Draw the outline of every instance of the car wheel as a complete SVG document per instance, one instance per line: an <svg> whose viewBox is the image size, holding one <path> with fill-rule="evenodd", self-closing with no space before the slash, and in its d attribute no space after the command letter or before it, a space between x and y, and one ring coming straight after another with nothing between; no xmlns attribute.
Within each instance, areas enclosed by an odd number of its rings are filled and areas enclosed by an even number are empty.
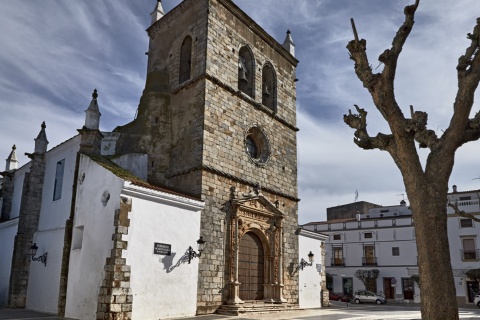
<svg viewBox="0 0 480 320"><path fill-rule="evenodd" d="M376 300L376 304L380 305L381 303L382 305L382 301L378 299Z"/></svg>
<svg viewBox="0 0 480 320"><path fill-rule="evenodd" d="M359 304L360 302L360 300L358 299L356 299L354 300L355 304Z"/></svg>

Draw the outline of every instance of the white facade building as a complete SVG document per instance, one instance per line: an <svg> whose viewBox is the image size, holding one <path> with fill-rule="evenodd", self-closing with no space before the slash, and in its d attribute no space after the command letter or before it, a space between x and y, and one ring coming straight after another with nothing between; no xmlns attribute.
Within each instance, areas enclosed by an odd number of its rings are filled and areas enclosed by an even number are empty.
<svg viewBox="0 0 480 320"><path fill-rule="evenodd" d="M322 298L322 294L327 297L325 278L325 253L324 249L325 245L325 241L328 237L327 235L303 229L298 229L297 233L299 237L299 258L298 265L294 268L293 272L299 272L299 308L318 308L325 305L325 300ZM312 256L312 263L309 259L309 255Z"/></svg>
<svg viewBox="0 0 480 320"><path fill-rule="evenodd" d="M417 255L415 232L412 215L409 208L403 200L400 206L372 208L365 213L360 213L354 218L338 219L320 222L313 222L303 225L304 229L320 232L328 235L325 245L326 255L326 272L330 274L333 280L329 286L329 290L351 294L360 289L364 289L365 285L355 277L355 271L360 270L377 269L381 272L376 280L371 280L367 285L370 290L384 294L387 299L394 299L398 301L413 302L419 302L419 287L411 280L412 275L418 274ZM447 210L448 220L448 229L452 267L455 279L457 300L459 304L472 303L473 293L477 291L479 286L478 282L472 281L464 275L467 270L480 267L480 259L479 250L480 246L479 233L480 223L456 214L450 206ZM459 209L478 217L480 216L479 191L457 192L455 185L454 192L449 194L449 201L457 204Z"/></svg>
<svg viewBox="0 0 480 320"><path fill-rule="evenodd" d="M0 226L0 306L19 307L56 314L75 319L106 319L113 313L121 313L129 319L152 319L193 316L196 312L198 269L198 258L189 253L197 249L197 241L200 237L200 215L205 203L201 200L150 184L139 177L146 177L147 154L127 154L110 159L90 150L100 151L98 124L93 128L88 128L88 111L86 122L80 134L47 151L45 124L36 140L32 161L18 169L9 165L8 158L6 169L2 174L3 198ZM38 248L34 256L30 252L34 246ZM97 104L95 94L90 107ZM112 143L112 135L106 134Z"/></svg>

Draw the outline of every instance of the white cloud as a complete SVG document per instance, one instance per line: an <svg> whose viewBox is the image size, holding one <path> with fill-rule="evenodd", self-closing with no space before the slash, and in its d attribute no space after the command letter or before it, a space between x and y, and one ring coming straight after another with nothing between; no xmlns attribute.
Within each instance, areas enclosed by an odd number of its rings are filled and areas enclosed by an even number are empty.
<svg viewBox="0 0 480 320"><path fill-rule="evenodd" d="M0 128L0 157L6 158L15 142L21 162L25 163L24 152L31 152L42 121L47 122L47 133L51 148L74 134L81 125L94 88L98 88L103 130L110 130L133 119L144 85L148 39L145 30L150 22L150 14L156 2L152 0L87 1L25 0L2 2L0 12L0 106L2 124ZM376 69L378 55L391 45L391 40L404 18L403 7L415 1L355 0L280 0L244 1L236 0L236 4L245 11L279 42L283 42L286 30L291 29L299 61L298 72L298 133L300 222L325 219L325 208L354 201L355 190L359 190L359 200L388 205L399 203L404 187L398 170L386 152L360 150L353 142L353 131L343 123L343 115L356 104L368 110L368 123L371 136L380 131L388 133L388 127L375 109L368 93L357 78L345 47L353 37L349 18L354 17L360 37L366 39L370 63ZM416 23L400 57L396 82L396 94L399 104L408 116L408 105L429 112L429 126L439 134L448 126L456 91L456 63L469 43L465 36L472 31L480 8L479 0L446 1L441 0L433 2L422 1L416 17ZM478 165L480 141L463 146L458 152L450 184L457 184L460 190L480 189L480 172ZM163 1L166 12L179 4L180 0Z"/></svg>

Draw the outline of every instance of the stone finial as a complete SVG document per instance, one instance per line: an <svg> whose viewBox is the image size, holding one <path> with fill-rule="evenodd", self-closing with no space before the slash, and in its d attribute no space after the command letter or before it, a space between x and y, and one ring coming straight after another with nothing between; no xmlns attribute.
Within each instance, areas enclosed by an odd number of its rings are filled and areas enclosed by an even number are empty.
<svg viewBox="0 0 480 320"><path fill-rule="evenodd" d="M44 154L47 150L48 141L46 136L45 127L46 129L45 121L43 121L41 127L41 129L36 139L34 139L35 141L35 148L34 153Z"/></svg>
<svg viewBox="0 0 480 320"><path fill-rule="evenodd" d="M295 45L292 39L290 30L287 30L286 37L282 46L293 56L295 56Z"/></svg>
<svg viewBox="0 0 480 320"><path fill-rule="evenodd" d="M13 145L12 150L10 154L7 158L6 160L6 164L5 171L9 171L16 170L18 167L18 163L19 163L16 156L16 145Z"/></svg>
<svg viewBox="0 0 480 320"><path fill-rule="evenodd" d="M96 89L95 88L92 94L92 99L89 106L87 110L85 110L86 115L85 122L85 127L92 130L99 130L99 126L101 113L100 113L97 101L98 94Z"/></svg>
<svg viewBox="0 0 480 320"><path fill-rule="evenodd" d="M162 18L165 14L164 10L162 6L161 0L157 0L157 3L154 9L151 13L151 23L152 25L157 21Z"/></svg>

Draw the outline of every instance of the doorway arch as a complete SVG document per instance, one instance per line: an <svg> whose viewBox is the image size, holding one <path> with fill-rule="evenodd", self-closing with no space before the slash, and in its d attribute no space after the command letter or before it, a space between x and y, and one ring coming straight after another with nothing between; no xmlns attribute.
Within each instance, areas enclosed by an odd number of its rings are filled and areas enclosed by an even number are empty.
<svg viewBox="0 0 480 320"><path fill-rule="evenodd" d="M240 299L244 301L253 300L262 300L264 297L264 252L262 243L259 237L254 232L247 232L242 237L239 244L238 277L240 283L239 294Z"/></svg>

